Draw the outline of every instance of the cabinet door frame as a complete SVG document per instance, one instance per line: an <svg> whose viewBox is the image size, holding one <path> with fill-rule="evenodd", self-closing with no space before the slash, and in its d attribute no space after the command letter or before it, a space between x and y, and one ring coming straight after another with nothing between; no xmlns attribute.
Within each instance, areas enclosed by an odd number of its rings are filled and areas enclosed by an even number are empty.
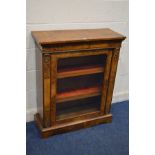
<svg viewBox="0 0 155 155"><path fill-rule="evenodd" d="M53 54L52 53L51 58L55 59L54 64L55 62L55 68L57 68L57 64L59 59L73 57L79 57L101 55L105 55L107 56L106 60L104 73L103 78L102 90L101 97L100 111L98 113L94 113L94 116L98 115L103 115L105 114L106 102L107 93L108 87L108 83L110 72L111 67L112 53L113 52L112 49L97 49L91 50L92 49L88 50L83 50L79 51L67 52ZM54 109L52 111L53 114L51 114L54 119L55 122L57 122L56 117L56 100L53 100L51 103L51 108L53 107ZM56 69L53 73L54 74L53 76L51 72L51 78L55 79L54 86L53 88L56 89L53 91L56 91L57 86L56 78L57 80L57 71ZM88 117L87 113L85 116L81 116L81 118L83 118ZM69 120L71 121L73 119L68 119L69 122ZM52 87L52 81L51 83L51 89ZM77 116L80 120L80 115L79 117ZM66 121L68 120L66 119L65 119ZM63 122L65 121L60 121ZM52 64L52 61L51 62Z"/></svg>

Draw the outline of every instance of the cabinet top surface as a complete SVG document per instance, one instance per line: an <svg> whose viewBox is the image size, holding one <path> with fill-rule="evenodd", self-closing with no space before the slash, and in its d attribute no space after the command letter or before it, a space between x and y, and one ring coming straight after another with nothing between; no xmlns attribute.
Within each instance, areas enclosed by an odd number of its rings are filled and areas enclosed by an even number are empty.
<svg viewBox="0 0 155 155"><path fill-rule="evenodd" d="M104 29L87 29L69 30L62 30L44 31L32 31L32 35L34 39L35 39L37 43L41 45L50 44L62 43L73 42L78 42L91 41L106 40L104 41L113 40L119 40L121 41L125 39L125 36L122 35L118 33L113 31L113 30L106 28Z"/></svg>

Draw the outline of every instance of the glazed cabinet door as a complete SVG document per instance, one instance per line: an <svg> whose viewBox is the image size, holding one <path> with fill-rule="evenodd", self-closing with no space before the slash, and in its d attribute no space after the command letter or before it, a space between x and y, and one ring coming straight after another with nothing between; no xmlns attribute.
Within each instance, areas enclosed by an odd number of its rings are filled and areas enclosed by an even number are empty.
<svg viewBox="0 0 155 155"><path fill-rule="evenodd" d="M79 120L91 117L102 115L105 113L106 96L107 94L108 82L110 71L111 61L112 55L112 51L107 49L100 50L80 51L69 52L71 53L66 52L59 54L55 54L51 55L51 75L50 73L51 79L51 123L54 124L66 122L68 121Z"/></svg>

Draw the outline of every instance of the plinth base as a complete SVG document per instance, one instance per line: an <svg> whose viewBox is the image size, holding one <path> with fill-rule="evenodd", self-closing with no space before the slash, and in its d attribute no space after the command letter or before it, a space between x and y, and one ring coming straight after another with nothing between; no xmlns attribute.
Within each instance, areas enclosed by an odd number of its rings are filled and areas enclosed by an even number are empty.
<svg viewBox="0 0 155 155"><path fill-rule="evenodd" d="M73 122L69 122L61 124L56 125L46 128L43 127L40 117L39 113L38 113L34 115L34 118L37 125L39 129L39 130L41 133L42 138L46 138L52 135L57 134L63 133L65 132L72 131L80 129L89 127L99 124L104 123L108 123L112 121L112 114L108 114L103 116L100 116L92 118L82 120Z"/></svg>

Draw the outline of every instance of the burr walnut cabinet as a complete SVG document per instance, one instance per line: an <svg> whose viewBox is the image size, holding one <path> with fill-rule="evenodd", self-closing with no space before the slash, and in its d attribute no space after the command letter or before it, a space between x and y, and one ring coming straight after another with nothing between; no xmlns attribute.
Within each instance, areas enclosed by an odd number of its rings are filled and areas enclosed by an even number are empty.
<svg viewBox="0 0 155 155"><path fill-rule="evenodd" d="M110 109L112 98L115 78L119 56L121 44L125 38L124 36L109 29L83 29L79 30L66 30L44 31L33 31L32 34L36 44L36 57L37 79L37 113L34 118L43 138L47 137L51 135L78 129L88 127L102 123L112 122L112 114L110 113Z"/></svg>

